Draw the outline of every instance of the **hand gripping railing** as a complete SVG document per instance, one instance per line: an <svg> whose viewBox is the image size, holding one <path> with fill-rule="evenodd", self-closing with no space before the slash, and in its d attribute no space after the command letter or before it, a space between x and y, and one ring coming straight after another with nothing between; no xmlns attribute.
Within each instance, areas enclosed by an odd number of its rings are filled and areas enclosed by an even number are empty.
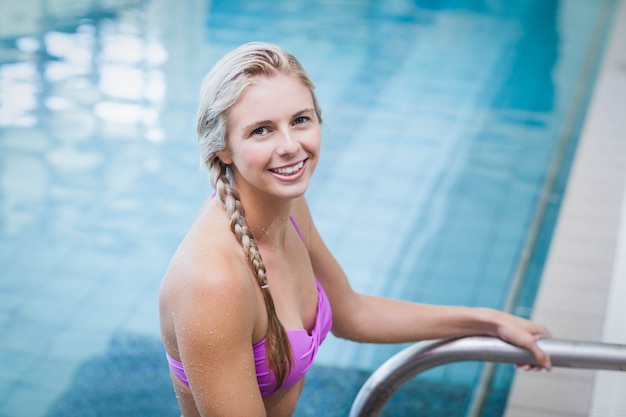
<svg viewBox="0 0 626 417"><path fill-rule="evenodd" d="M418 374L437 366L460 361L478 361L520 364L538 364L529 351L509 344L495 337L481 336L470 337L417 343L401 351L389 359L374 372L362 387L354 401L349 416L353 417L378 417L390 397L406 382ZM540 347L550 356L553 366L558 367L626 371L626 345L570 341L551 339L543 339L538 342Z"/></svg>

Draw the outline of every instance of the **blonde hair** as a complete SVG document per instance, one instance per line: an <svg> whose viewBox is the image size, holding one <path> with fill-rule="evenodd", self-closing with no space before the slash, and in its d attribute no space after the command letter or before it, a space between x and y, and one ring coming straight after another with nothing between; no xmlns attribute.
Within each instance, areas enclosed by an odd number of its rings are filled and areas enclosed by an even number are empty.
<svg viewBox="0 0 626 417"><path fill-rule="evenodd" d="M209 170L211 184L218 197L223 204L230 219L230 228L240 243L255 275L264 297L268 320L266 339L266 359L277 380L276 390L282 385L293 362L290 344L284 327L278 318L271 293L267 285L267 273L255 238L248 225L238 192L232 179L230 168L219 159L217 153L226 149L228 133L228 113L257 76L271 76L277 74L283 74L297 78L310 90L318 120L321 124L321 112L314 91L314 85L297 59L276 45L257 42L242 45L225 55L211 70L206 76L201 87L200 104L196 119L196 126L203 165Z"/></svg>

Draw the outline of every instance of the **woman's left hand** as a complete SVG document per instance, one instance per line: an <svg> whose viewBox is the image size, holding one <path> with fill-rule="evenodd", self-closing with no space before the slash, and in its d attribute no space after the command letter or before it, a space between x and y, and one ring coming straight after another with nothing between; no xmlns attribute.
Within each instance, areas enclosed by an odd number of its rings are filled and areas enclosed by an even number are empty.
<svg viewBox="0 0 626 417"><path fill-rule="evenodd" d="M518 364L517 368L529 371L545 369L549 371L553 368L549 356L538 346L538 340L553 337L548 329L542 325L519 317L504 313L498 320L497 336L510 343L529 350L534 356L538 364Z"/></svg>

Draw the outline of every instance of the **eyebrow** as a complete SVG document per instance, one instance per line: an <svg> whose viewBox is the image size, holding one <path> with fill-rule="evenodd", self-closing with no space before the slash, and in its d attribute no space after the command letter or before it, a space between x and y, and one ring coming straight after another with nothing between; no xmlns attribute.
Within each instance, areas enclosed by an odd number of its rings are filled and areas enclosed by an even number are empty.
<svg viewBox="0 0 626 417"><path fill-rule="evenodd" d="M268 119L268 120L259 121L251 123L243 127L242 130L244 133L249 132L252 130L256 129L257 127L273 123L273 121ZM304 114L309 113L315 113L315 112L314 108L307 108L297 112L291 116L292 119L295 118L299 117Z"/></svg>

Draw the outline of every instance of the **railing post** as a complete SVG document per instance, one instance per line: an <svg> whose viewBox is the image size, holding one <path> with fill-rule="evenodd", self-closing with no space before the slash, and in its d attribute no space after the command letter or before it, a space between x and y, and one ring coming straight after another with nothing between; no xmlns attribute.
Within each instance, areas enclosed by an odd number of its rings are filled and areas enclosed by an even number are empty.
<svg viewBox="0 0 626 417"><path fill-rule="evenodd" d="M391 396L406 382L420 373L437 366L460 361L478 361L508 363L516 364L520 363L537 364L533 355L527 350L511 345L497 338L485 336L475 336L464 338L422 342L410 346L389 359L374 372L362 387L353 403L349 417L378 417ZM622 371L626 371L626 345L571 341L552 339L539 340L540 347L550 356L553 366L558 367Z"/></svg>

